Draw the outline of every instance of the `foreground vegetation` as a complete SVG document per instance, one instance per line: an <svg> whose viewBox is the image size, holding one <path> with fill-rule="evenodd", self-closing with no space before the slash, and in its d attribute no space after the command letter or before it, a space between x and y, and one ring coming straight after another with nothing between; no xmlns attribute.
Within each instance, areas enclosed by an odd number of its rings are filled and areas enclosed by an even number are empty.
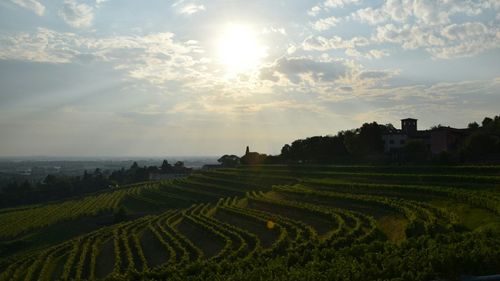
<svg viewBox="0 0 500 281"><path fill-rule="evenodd" d="M500 274L500 166L415 167L351 166L281 166L277 165L221 169L196 173L187 178L139 184L60 203L0 210L0 280L208 280L431 280L441 278L456 280L462 275ZM62 233L65 226L76 226L73 233Z"/></svg>

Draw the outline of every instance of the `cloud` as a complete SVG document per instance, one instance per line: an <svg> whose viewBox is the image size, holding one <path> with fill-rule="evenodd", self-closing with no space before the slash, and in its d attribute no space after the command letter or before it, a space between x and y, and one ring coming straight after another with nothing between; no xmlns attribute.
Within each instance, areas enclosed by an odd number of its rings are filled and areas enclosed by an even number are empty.
<svg viewBox="0 0 500 281"><path fill-rule="evenodd" d="M368 23L372 25L376 25L375 32L371 38L374 43L389 43L400 44L403 49L423 49L434 58L447 59L459 57L470 57L485 51L498 48L499 44L498 25L494 23L466 22L451 24L451 17L459 14L470 17L478 15L490 9L496 10L500 9L498 2L488 0L470 1L446 0L431 1L423 0L388 0L378 7L369 7L357 10L350 15L350 19ZM347 50L351 54L356 54L356 50ZM384 55L381 53L373 53L374 56Z"/></svg>
<svg viewBox="0 0 500 281"><path fill-rule="evenodd" d="M344 39L338 36L334 36L327 38L320 36L311 36L306 38L302 44L302 48L307 51L312 51L310 50L326 52L330 50L345 49L346 56L371 59L377 59L390 55L386 50L371 49L366 51L361 51L357 48L368 46L373 44L372 40L365 37L358 36L348 39Z"/></svg>
<svg viewBox="0 0 500 281"><path fill-rule="evenodd" d="M351 57L358 58L375 59L379 59L384 57L389 56L389 53L385 50L372 49L367 51L359 51L358 49L352 48L348 48L345 50L345 54Z"/></svg>
<svg viewBox="0 0 500 281"><path fill-rule="evenodd" d="M268 65L260 69L260 79L272 84L274 88L272 92L281 92L312 93L332 99L340 100L352 97L351 92L386 84L387 80L400 73L394 70L387 70L365 69L362 65L350 60L335 59L323 54L320 58L308 57L283 57Z"/></svg>
<svg viewBox="0 0 500 281"><path fill-rule="evenodd" d="M352 4L356 4L360 2L360 0L325 0L325 1L318 5L313 6L312 8L308 10L308 15L313 16L313 17L318 15L321 11L327 11L333 8L341 8L348 5Z"/></svg>
<svg viewBox="0 0 500 281"><path fill-rule="evenodd" d="M312 16L312 17L316 16L321 12L322 8L319 6L313 6L312 8L308 10L308 15Z"/></svg>
<svg viewBox="0 0 500 281"><path fill-rule="evenodd" d="M293 84L297 84L308 81L312 83L319 82L333 82L346 76L349 70L349 66L340 61L318 61L311 58L303 57L284 57L279 59L270 66L261 69L261 79L270 81L277 82L281 79L285 79Z"/></svg>
<svg viewBox="0 0 500 281"><path fill-rule="evenodd" d="M21 60L39 62L64 63L68 63L75 59L79 52L75 48L76 42L75 40L77 36L71 33L66 33L62 34L45 28L38 28L36 34L22 33L12 36L0 35L0 59L9 60Z"/></svg>
<svg viewBox="0 0 500 281"><path fill-rule="evenodd" d="M490 0L469 1L457 0L389 0L379 7L368 7L357 10L350 15L350 18L359 21L368 23L373 25L388 22L408 23L412 20L420 24L430 25L441 24L447 24L451 22L450 17L457 14L462 14L468 16L473 16L478 15L489 9L499 9L499 5Z"/></svg>
<svg viewBox="0 0 500 281"><path fill-rule="evenodd" d="M465 22L465 23L445 25L436 27L430 26L412 26L407 24L399 27L393 24L388 24L377 27L376 32L373 39L381 43L387 42L400 44L405 49L417 49L422 48L436 58L447 59L458 57L469 57L491 49L496 49L500 47L500 29L495 25L488 25L478 22Z"/></svg>
<svg viewBox="0 0 500 281"><path fill-rule="evenodd" d="M336 25L341 21L353 20L372 25L377 25L385 23L410 24L420 26L428 26L450 24L453 16L458 16L458 15L471 17L479 15L489 10L494 10L499 11L500 5L493 0L461 1L463 0L388 0L383 2L378 6L366 6L352 12L347 16L339 18L337 17L328 17L317 20L314 24L315 30L326 30ZM359 3L359 1L353 0L327 0L320 4L315 6L308 11L309 16L316 16L322 11L328 11L331 9L337 9L346 5Z"/></svg>
<svg viewBox="0 0 500 281"><path fill-rule="evenodd" d="M417 20L427 24L443 23L447 23L451 20L449 18L452 13L453 15L453 10L445 10L438 5L443 4L447 4L443 1L413 1L413 15Z"/></svg>
<svg viewBox="0 0 500 281"><path fill-rule="evenodd" d="M427 84L418 84L399 86L384 85L380 87L362 88L356 89L357 94L372 99L379 99L385 101L396 101L400 103L406 102L422 103L440 105L454 103L471 102L467 99L475 100L476 98L479 102L479 97L498 96L496 95L500 89L500 77L486 80L474 80L450 82L442 82ZM368 72L367 76L381 76L385 72L390 76L395 74L382 70L380 74Z"/></svg>
<svg viewBox="0 0 500 281"><path fill-rule="evenodd" d="M180 42L174 39L174 34L170 32L156 33L143 36L119 36L100 38L89 37L67 32L63 33L39 27L35 33L24 33L8 36L0 35L0 59L21 60L37 62L60 63L83 62L91 60L97 60L110 63L117 69L124 71L132 78L144 80L154 84L160 84L170 81L196 80L197 75L203 72L195 68L205 63L200 57L203 51L195 40Z"/></svg>
<svg viewBox="0 0 500 281"><path fill-rule="evenodd" d="M0 59L7 60L18 60L58 64L75 63L103 62L109 65L122 75L145 83L137 83L141 85L151 85L166 91L173 91L180 93L196 92L201 93L227 93L233 95L241 95L253 92L257 90L261 93L270 91L254 73L242 75L232 78L226 78L222 70L207 57L204 50L197 41L193 40L182 41L176 38L175 34L170 32L153 33L141 36L120 36L96 37L90 35L85 36L77 33L61 32L43 28L38 28L36 32L28 33L0 34Z"/></svg>
<svg viewBox="0 0 500 281"><path fill-rule="evenodd" d="M351 4L355 4L360 2L360 0L326 0L323 5L324 7L329 8L333 8L342 7Z"/></svg>
<svg viewBox="0 0 500 281"><path fill-rule="evenodd" d="M352 49L357 47L366 46L370 44L370 39L363 37L354 37L350 39L344 39L338 36L332 36L331 38L327 38L320 36L315 37L311 36L305 39L302 45L304 50L308 50L325 51L335 49Z"/></svg>
<svg viewBox="0 0 500 281"><path fill-rule="evenodd" d="M442 33L447 39L454 40L466 40L472 37L476 37L488 33L488 27L482 23L478 22L469 22L461 24L452 24L447 26L443 29Z"/></svg>
<svg viewBox="0 0 500 281"><path fill-rule="evenodd" d="M286 36L287 34L287 32L285 28L283 27L275 27L271 26L269 27L264 27L261 32L263 34L280 34Z"/></svg>
<svg viewBox="0 0 500 281"><path fill-rule="evenodd" d="M200 80L203 72L198 68L207 63L202 57L204 51L199 46L197 41L191 40L183 42L174 39L175 35L169 32L151 34L144 36L122 36L99 39L88 38L86 41L86 47L91 49L93 54L100 57L104 60L115 64L115 68L127 71L130 77L137 79L144 80L157 85L162 85L169 81L174 81L177 83L181 83L192 80Z"/></svg>
<svg viewBox="0 0 500 281"><path fill-rule="evenodd" d="M75 0L64 0L62 8L59 11L59 16L68 24L75 28L80 28L89 27L92 23L94 16L94 8L91 6L84 3L80 3Z"/></svg>
<svg viewBox="0 0 500 281"><path fill-rule="evenodd" d="M206 10L204 5L190 4L188 4L184 6L178 11L182 14L191 15L198 12Z"/></svg>
<svg viewBox="0 0 500 281"><path fill-rule="evenodd" d="M364 80L373 79L386 79L392 76L393 73L392 73L388 71L379 71L372 70L368 71L362 71L358 76L359 78Z"/></svg>
<svg viewBox="0 0 500 281"><path fill-rule="evenodd" d="M203 4L199 4L195 2L189 2L185 0L178 0L178 1L172 4L172 7L176 9L177 13L186 15L190 15L206 10L206 8Z"/></svg>
<svg viewBox="0 0 500 281"><path fill-rule="evenodd" d="M231 115L235 116L242 115L251 115L265 111L286 111L297 112L301 111L314 112L318 113L319 112L324 111L322 107L312 102L299 102L291 100L269 100L258 102L250 98L244 99L237 99L213 95L201 97L199 100L181 103L175 106L169 113L184 113L197 114L204 112L221 115Z"/></svg>
<svg viewBox="0 0 500 281"><path fill-rule="evenodd" d="M13 3L19 6L29 10L33 12L39 16L41 16L44 14L45 10L45 6L36 0L9 0Z"/></svg>
<svg viewBox="0 0 500 281"><path fill-rule="evenodd" d="M496 95L500 89L500 77L488 80L478 80L455 82L444 82L427 85L420 84L397 87L385 87L360 90L357 95L364 97L372 103L377 104L376 109L362 112L357 114L355 118L361 121L365 120L378 120L382 122L392 122L408 115L415 116L425 122L432 122L429 126L441 122L447 125L452 121L462 123L462 127L475 118L480 121L486 115L491 114L495 114L496 109L494 106L498 101L498 95ZM456 112L462 113L457 115Z"/></svg>
<svg viewBox="0 0 500 281"><path fill-rule="evenodd" d="M440 46L445 45L446 41L441 37L435 29L428 27L412 26L407 24L402 26L397 26L393 24L387 24L382 26L378 26L373 40L380 42L400 43L404 49L416 49L420 47L435 46Z"/></svg>
<svg viewBox="0 0 500 281"><path fill-rule="evenodd" d="M372 49L371 51L370 49L366 55L366 57L375 59L379 59L383 57L389 56L389 54L386 50L382 50Z"/></svg>
<svg viewBox="0 0 500 281"><path fill-rule="evenodd" d="M361 22L365 22L373 25L376 24L382 23L386 21L387 21L386 15L384 10L380 9L375 9L371 7L366 7L368 8L363 8L358 10L354 12L350 15L350 18Z"/></svg>
<svg viewBox="0 0 500 281"><path fill-rule="evenodd" d="M330 29L332 27L336 26L339 21L341 21L339 19L333 16L330 17L318 20L317 21L313 23L313 27L315 30L322 31Z"/></svg>

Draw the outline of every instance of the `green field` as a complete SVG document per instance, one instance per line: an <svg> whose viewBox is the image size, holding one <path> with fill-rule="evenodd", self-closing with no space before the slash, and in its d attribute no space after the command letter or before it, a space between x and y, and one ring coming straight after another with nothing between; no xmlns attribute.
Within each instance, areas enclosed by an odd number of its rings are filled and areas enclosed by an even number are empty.
<svg viewBox="0 0 500 281"><path fill-rule="evenodd" d="M276 280L434 280L439 279L456 280L463 275L479 275L500 274L500 166L413 166L258 166L199 172L187 178L158 182L144 183L84 197L50 204L0 210L0 280ZM119 208L127 212L127 220L117 223L113 216Z"/></svg>

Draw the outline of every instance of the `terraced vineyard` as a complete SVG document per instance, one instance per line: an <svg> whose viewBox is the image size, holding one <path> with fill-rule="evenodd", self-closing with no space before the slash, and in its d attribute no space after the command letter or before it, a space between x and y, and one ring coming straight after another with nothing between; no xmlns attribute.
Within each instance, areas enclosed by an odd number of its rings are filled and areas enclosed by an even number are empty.
<svg viewBox="0 0 500 281"><path fill-rule="evenodd" d="M142 184L66 202L0 211L0 239L6 245L12 245L30 235L42 235L55 225L65 225L84 218L104 216L118 208L126 208L130 220L118 223L111 223L45 245L16 251L5 251L0 260L0 280L208 280L432 280L440 277L454 280L462 274L483 275L500 273L500 166L448 167L259 166L201 172L184 179Z"/></svg>

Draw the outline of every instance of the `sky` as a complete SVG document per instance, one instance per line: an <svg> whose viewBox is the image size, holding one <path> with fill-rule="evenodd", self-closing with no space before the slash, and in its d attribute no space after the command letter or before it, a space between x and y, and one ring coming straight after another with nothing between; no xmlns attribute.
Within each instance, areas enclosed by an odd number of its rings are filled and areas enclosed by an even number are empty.
<svg viewBox="0 0 500 281"><path fill-rule="evenodd" d="M0 156L134 156L243 154L246 146L263 153L278 154L283 145L297 139L317 135L332 135L341 130L357 128L366 122L391 123L398 127L401 118L416 117L422 130L438 124L460 127L500 113L500 0L317 0L310 1L286 0L147 0L1 0L0 5Z"/></svg>

